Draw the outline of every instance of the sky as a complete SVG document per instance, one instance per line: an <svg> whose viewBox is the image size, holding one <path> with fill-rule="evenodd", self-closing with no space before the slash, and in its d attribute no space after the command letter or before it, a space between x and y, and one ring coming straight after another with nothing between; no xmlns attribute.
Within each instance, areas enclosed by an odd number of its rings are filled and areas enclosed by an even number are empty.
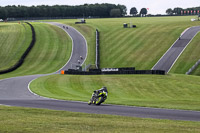
<svg viewBox="0 0 200 133"><path fill-rule="evenodd" d="M148 13L149 14L165 14L166 10L169 8L181 7L182 8L196 7L200 6L200 0L0 0L0 6L13 5L23 5L27 6L38 5L81 5L87 3L87 4L104 3L121 4L126 6L127 8L127 12L129 15L131 7L136 7L138 11L138 13L141 9L142 8L149 8Z"/></svg>

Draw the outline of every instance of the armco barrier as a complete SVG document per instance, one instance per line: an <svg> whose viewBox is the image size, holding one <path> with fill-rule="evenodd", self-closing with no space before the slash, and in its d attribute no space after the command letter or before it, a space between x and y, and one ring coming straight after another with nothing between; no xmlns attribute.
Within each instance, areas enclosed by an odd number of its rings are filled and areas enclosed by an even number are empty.
<svg viewBox="0 0 200 133"><path fill-rule="evenodd" d="M161 75L165 75L165 71L161 70L127 70L111 71L101 71L101 69L90 69L90 71L83 71L73 70L69 69L69 70L64 72L64 74L77 75L105 75L110 74L108 75L117 74L148 74Z"/></svg>
<svg viewBox="0 0 200 133"><path fill-rule="evenodd" d="M188 75L192 73L200 64L200 60L198 60L186 73L186 75Z"/></svg>
<svg viewBox="0 0 200 133"><path fill-rule="evenodd" d="M99 44L100 46L99 39L99 32L96 28L96 63L95 61L96 65L96 68L99 69L100 67L100 48Z"/></svg>
<svg viewBox="0 0 200 133"><path fill-rule="evenodd" d="M21 66L23 64L24 60L31 50L34 45L36 40L34 27L30 24L31 23L25 22L31 27L32 33L32 40L29 46L19 60L15 65L5 70L1 70L0 73L1 74L3 74L11 72L15 70Z"/></svg>

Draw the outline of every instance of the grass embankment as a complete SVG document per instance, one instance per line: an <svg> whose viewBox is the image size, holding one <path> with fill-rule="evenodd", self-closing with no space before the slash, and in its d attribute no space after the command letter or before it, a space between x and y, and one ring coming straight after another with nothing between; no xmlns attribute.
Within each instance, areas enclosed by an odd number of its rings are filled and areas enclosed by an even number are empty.
<svg viewBox="0 0 200 133"><path fill-rule="evenodd" d="M85 132L83 133L92 132L120 132L118 133L125 132L158 132L156 133L171 132L175 133L179 132L183 133L190 132L194 133L196 132L200 132L200 122L177 121L165 120L147 119L128 117L105 115L91 114L77 113L62 111L53 111L41 109L34 109L14 107L8 107L0 106L1 113L0 114L0 132L16 132L25 133L29 132L30 133L35 132L40 133L49 132L47 133L62 132L71 132L69 133L78 132Z"/></svg>
<svg viewBox="0 0 200 133"><path fill-rule="evenodd" d="M199 55L200 47L200 33L197 34L197 35L188 46L177 61L171 70L170 73L174 73L185 74L200 58L200 53ZM192 73L190 74L194 75L200 75L200 67L199 67Z"/></svg>
<svg viewBox="0 0 200 133"><path fill-rule="evenodd" d="M100 39L101 61L101 68L114 67L136 67L136 69L151 69L167 50L176 40L185 29L192 26L199 25L199 21L192 22L189 20L195 16L188 16L184 17L161 17L131 18L97 19L86 19L87 24L75 25L74 22L79 20L54 20L56 21L71 25L75 27L83 33L87 40L89 45L89 53L87 62L94 62L95 58L90 56L95 56L95 28L99 29L100 33ZM123 29L123 23L131 23L137 25L137 28L129 28ZM198 37L196 40L199 41Z"/></svg>
<svg viewBox="0 0 200 133"><path fill-rule="evenodd" d="M0 70L5 70L15 65L21 57L30 44L32 38L32 34L30 26L24 23L22 26L22 24L12 23L0 23Z"/></svg>
<svg viewBox="0 0 200 133"><path fill-rule="evenodd" d="M137 18L120 20L116 19L111 20L111 19L97 23L101 32L101 47L101 67L118 67L129 66L127 67L133 66L137 69L151 69L160 58L175 41L185 29L191 26L200 24L197 22L190 22L190 17L160 17L156 18ZM123 22L129 23L130 21L138 27L134 29L123 29L122 26ZM101 23L106 23L106 25L101 25Z"/></svg>
<svg viewBox="0 0 200 133"><path fill-rule="evenodd" d="M93 91L103 86L107 86L109 91L108 96L106 103L113 104L117 104L128 105L149 107L168 108L178 109L195 110L200 110L200 96L199 98L200 90L200 82L199 84L200 77L193 76L175 75L160 76L142 75L117 75L87 76L51 75L53 76L42 77L34 81L31 85L31 90L36 93L42 96L54 98L59 99L81 101L88 101L90 98Z"/></svg>
<svg viewBox="0 0 200 133"><path fill-rule="evenodd" d="M8 77L37 74L43 74L50 73L54 72L58 70L63 66L64 66L70 57L72 49L72 41L64 31L58 27L47 24L37 23L32 23L35 29L36 35L36 41L35 45L25 60L25 61L22 66L15 71L7 74L1 75L0 74L0 79Z"/></svg>

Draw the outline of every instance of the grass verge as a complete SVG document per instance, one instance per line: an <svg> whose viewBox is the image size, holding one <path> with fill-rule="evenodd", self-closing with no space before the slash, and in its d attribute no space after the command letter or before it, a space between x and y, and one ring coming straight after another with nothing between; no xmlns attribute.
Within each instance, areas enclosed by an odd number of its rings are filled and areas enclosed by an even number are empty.
<svg viewBox="0 0 200 133"><path fill-rule="evenodd" d="M40 109L35 109L15 107L10 107L0 106L0 132L5 133L3 132L11 133L16 132L25 133L29 132L30 133L34 132L41 133L47 132L52 133L58 132L56 133L69 132L71 133L76 132L85 132L83 133L92 132L120 132L118 133L125 132L158 132L156 133L171 132L175 133L179 132L184 133L191 132L193 133L200 132L200 122L184 121L161 120L155 119L147 119L128 117L119 116L105 115L92 114L76 113L64 111L56 111Z"/></svg>
<svg viewBox="0 0 200 133"><path fill-rule="evenodd" d="M32 34L30 26L24 23L22 26L22 24L10 23L0 23L0 61L0 70L5 70L15 65L17 61L21 58L22 54L23 54L30 44L32 38Z"/></svg>
<svg viewBox="0 0 200 133"><path fill-rule="evenodd" d="M200 82L199 84L200 77L195 76L175 75L160 76L156 75L152 76L153 75L111 75L89 76L85 76L63 75L52 75L50 76L42 77L34 81L30 86L31 90L36 93L42 96L54 98L59 99L81 101L88 101L90 98L93 91L102 87L103 86L108 86L108 98L105 103L114 104L118 104L136 106L152 107L163 108L177 109L196 110L200 110L200 96L199 98L200 90Z"/></svg>
<svg viewBox="0 0 200 133"><path fill-rule="evenodd" d="M64 31L58 27L47 24L37 23L32 23L35 29L36 35L36 42L34 46L29 54L25 60L25 61L22 66L13 72L6 74L0 75L0 79L16 76L30 75L37 74L42 74L51 73L56 71L66 64L71 55L72 47L72 41Z"/></svg>

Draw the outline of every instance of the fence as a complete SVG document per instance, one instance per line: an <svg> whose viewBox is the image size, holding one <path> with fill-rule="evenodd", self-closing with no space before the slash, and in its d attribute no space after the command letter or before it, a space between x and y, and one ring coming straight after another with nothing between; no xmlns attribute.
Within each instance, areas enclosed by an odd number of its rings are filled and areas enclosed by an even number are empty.
<svg viewBox="0 0 200 133"><path fill-rule="evenodd" d="M193 72L191 71L193 71L199 66L200 62L200 60L199 60L195 63L196 64L192 66L188 71L188 72L185 73L188 75L191 73Z"/></svg>

